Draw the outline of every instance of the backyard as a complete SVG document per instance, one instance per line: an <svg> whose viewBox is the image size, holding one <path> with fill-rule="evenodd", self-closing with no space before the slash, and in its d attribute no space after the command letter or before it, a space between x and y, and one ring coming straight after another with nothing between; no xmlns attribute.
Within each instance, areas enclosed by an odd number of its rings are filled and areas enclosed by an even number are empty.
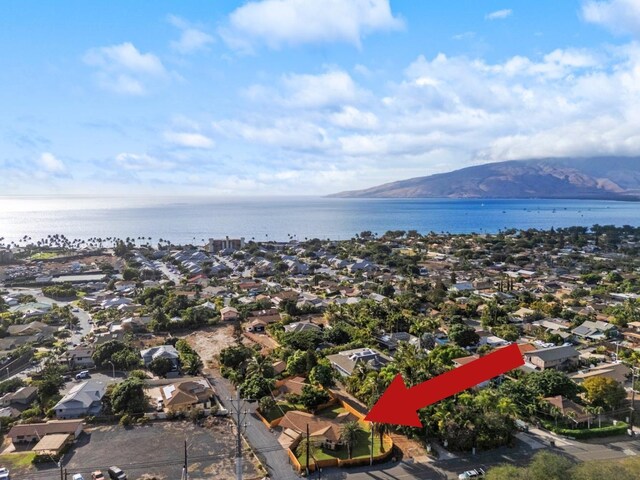
<svg viewBox="0 0 640 480"><path fill-rule="evenodd" d="M360 420L358 423L361 428L358 432L356 437L356 441L352 448L352 459L361 459L370 458L371 454L371 428L369 423ZM341 460L345 460L349 459L348 451L346 446L340 446L335 450L328 449L318 446L313 446L311 455L316 461L337 459ZM376 457L388 451L393 446L387 439L384 443L384 449L381 448L380 439L378 435L374 433L373 444L373 456ZM318 416L330 419L334 419L339 415L348 411L340 406L334 406L318 413ZM298 452L296 452L298 460L303 468L306 464L306 455L300 452L300 447L298 447Z"/></svg>
<svg viewBox="0 0 640 480"><path fill-rule="evenodd" d="M277 419L283 417L287 412L297 410L304 410L304 406L300 404L293 404L289 402L284 401L276 402L276 405L270 409L265 411L260 411L260 413L268 422L272 422Z"/></svg>

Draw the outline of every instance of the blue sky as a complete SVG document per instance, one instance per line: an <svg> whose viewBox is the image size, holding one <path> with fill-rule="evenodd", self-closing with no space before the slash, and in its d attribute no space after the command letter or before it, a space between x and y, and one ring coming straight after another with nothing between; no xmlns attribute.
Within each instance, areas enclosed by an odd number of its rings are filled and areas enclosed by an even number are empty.
<svg viewBox="0 0 640 480"><path fill-rule="evenodd" d="M65 1L5 0L0 3L0 194L100 193L249 195L323 194L449 170L483 162L551 156L639 155L640 143L640 0L435 1L383 0L126 1L122 0Z"/></svg>

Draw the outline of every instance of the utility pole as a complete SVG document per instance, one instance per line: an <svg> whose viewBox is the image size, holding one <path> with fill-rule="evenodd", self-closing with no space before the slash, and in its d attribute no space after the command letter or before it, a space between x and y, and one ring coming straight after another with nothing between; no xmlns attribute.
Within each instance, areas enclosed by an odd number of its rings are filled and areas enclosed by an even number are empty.
<svg viewBox="0 0 640 480"><path fill-rule="evenodd" d="M230 398L229 400L236 416L237 435L236 442L236 456L235 460L236 474L236 480L242 480L243 473L242 444L242 428L247 426L243 424L247 411L242 409L243 403L242 399L241 399L239 390L237 390L236 395L235 404L234 400Z"/></svg>
<svg viewBox="0 0 640 480"><path fill-rule="evenodd" d="M371 435L370 442L370 466L374 465L373 464L374 450L374 424L372 421L370 424Z"/></svg>
<svg viewBox="0 0 640 480"><path fill-rule="evenodd" d="M66 467L64 470L64 480L67 480L68 478L68 473Z"/></svg>
<svg viewBox="0 0 640 480"><path fill-rule="evenodd" d="M185 437L184 444L184 457L183 476L183 480L188 480L188 460L187 445L187 441Z"/></svg>
<svg viewBox="0 0 640 480"><path fill-rule="evenodd" d="M310 441L309 424L307 424L306 427L306 443L307 441L306 450L306 469L307 477L309 476L310 472L309 464L310 458Z"/></svg>
<svg viewBox="0 0 640 480"><path fill-rule="evenodd" d="M61 459L58 464L59 464L60 476L60 480L64 480L64 472L63 467Z"/></svg>
<svg viewBox="0 0 640 480"><path fill-rule="evenodd" d="M632 394L630 410L629 421L629 432L632 437L634 434L633 427L635 400L635 383L637 375L637 371L635 367L633 367L632 374Z"/></svg>

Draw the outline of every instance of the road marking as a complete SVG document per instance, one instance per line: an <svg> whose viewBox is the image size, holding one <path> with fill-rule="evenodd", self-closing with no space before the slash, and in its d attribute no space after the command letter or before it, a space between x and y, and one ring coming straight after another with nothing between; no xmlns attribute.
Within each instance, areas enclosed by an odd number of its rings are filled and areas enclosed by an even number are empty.
<svg viewBox="0 0 640 480"><path fill-rule="evenodd" d="M625 455L630 456L636 456L637 454L638 453L633 450L629 449L624 449L623 452Z"/></svg>

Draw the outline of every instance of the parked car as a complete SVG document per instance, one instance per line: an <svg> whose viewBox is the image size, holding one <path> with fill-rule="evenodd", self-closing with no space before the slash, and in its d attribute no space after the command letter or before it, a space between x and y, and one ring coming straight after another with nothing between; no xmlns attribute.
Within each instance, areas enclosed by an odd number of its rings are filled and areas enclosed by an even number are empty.
<svg viewBox="0 0 640 480"><path fill-rule="evenodd" d="M82 475L78 473L79 474L74 474L72 478L72 480L84 480L84 479Z"/></svg>
<svg viewBox="0 0 640 480"><path fill-rule="evenodd" d="M0 467L0 480L10 480L10 473L8 469L4 467Z"/></svg>
<svg viewBox="0 0 640 480"><path fill-rule="evenodd" d="M91 479L94 480L105 480L105 478L104 474L100 471L93 471Z"/></svg>
<svg viewBox="0 0 640 480"><path fill-rule="evenodd" d="M484 478L485 474L485 472L482 468L478 468L478 469L469 470L462 473L458 476L459 480L477 479Z"/></svg>
<svg viewBox="0 0 640 480"><path fill-rule="evenodd" d="M127 480L127 476L126 475L120 468L116 466L113 466L108 469L108 473L111 479L112 480Z"/></svg>
<svg viewBox="0 0 640 480"><path fill-rule="evenodd" d="M89 371L85 370L80 372L75 376L76 380L81 380L90 378L90 374Z"/></svg>

